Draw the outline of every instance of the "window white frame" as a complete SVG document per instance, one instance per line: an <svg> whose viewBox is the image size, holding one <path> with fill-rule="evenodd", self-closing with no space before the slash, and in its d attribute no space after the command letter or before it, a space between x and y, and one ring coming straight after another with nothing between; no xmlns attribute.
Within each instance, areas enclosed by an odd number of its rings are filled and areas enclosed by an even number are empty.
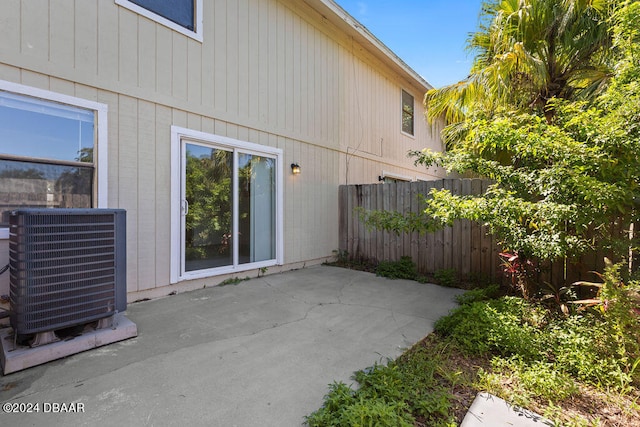
<svg viewBox="0 0 640 427"><path fill-rule="evenodd" d="M380 177L380 178L384 179L385 178L390 178L399 181L409 182L413 182L414 180L411 176L403 175L390 172L383 170L382 171Z"/></svg>
<svg viewBox="0 0 640 427"><path fill-rule="evenodd" d="M160 24L200 42L203 42L203 20L202 16L203 0L195 0L194 23L195 31L192 31L174 22L136 4L128 0L115 0L115 3L121 6Z"/></svg>
<svg viewBox="0 0 640 427"><path fill-rule="evenodd" d="M402 134L410 137L415 138L415 128L416 124L415 115L415 98L411 92L405 89L401 89L400 96L400 101L401 106L400 115L400 127ZM413 133L409 133L404 130L404 94L411 96L413 102L412 109L412 127Z"/></svg>
<svg viewBox="0 0 640 427"><path fill-rule="evenodd" d="M93 144L98 149L93 151L96 157L94 160L94 166L96 170L95 178L96 182L94 189L96 195L94 204L99 208L104 208L108 207L108 125L107 121L108 113L108 106L104 104L33 87L12 82L0 80L0 90L16 94L38 98L46 101L50 101L86 109L93 110L95 113L94 127L96 128L96 139ZM7 228L0 228L0 239L9 239L9 232Z"/></svg>
<svg viewBox="0 0 640 427"><path fill-rule="evenodd" d="M283 264L283 252L284 248L283 231L284 220L283 209L283 150L278 148L270 147L176 126L171 126L171 194L170 215L171 223L170 238L171 242L170 283L174 284L182 281L215 276ZM233 265L194 271L185 271L184 265L184 217L181 213L182 209L182 195L184 191L184 184L182 176L184 157L182 147L184 141L233 151L234 165L234 171L236 169L238 154L243 153L269 157L276 160L276 178L275 259L243 264L239 264L235 253ZM233 214L234 228L237 229L238 205L234 201ZM236 195L238 191L237 174L234 173L233 186L233 191Z"/></svg>

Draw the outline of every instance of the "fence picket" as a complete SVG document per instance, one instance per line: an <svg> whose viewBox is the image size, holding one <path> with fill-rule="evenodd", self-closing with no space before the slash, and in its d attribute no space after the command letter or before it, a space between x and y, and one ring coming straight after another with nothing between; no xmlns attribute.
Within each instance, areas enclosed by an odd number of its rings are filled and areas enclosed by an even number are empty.
<svg viewBox="0 0 640 427"><path fill-rule="evenodd" d="M419 241L420 237L419 233L414 231L410 235L410 255L420 270L420 263L421 259L419 256ZM418 214L420 210L420 206L418 194L418 185L409 185L410 193L410 204L411 202L410 211L414 214Z"/></svg>
<svg viewBox="0 0 640 427"><path fill-rule="evenodd" d="M454 252L454 256L459 256L459 261L458 274L460 279L468 280L471 270L471 222L468 220L460 221L460 227L459 231L460 235L459 245L459 252ZM472 190L471 187L471 180L467 179L463 179L461 183L460 194L465 195L470 195Z"/></svg>
<svg viewBox="0 0 640 427"><path fill-rule="evenodd" d="M403 211L405 215L411 212L412 207L411 192L411 187L410 183L403 183L402 187L403 189L403 198L404 202ZM407 256L411 256L411 247L412 233L406 232L403 235L403 254Z"/></svg>
<svg viewBox="0 0 640 427"><path fill-rule="evenodd" d="M384 231L380 230L375 230L376 236L376 256L375 260L385 260L384 247ZM382 185L377 185L376 188L377 199L376 204L376 208L379 210L383 210L384 206L383 192L384 188Z"/></svg>
<svg viewBox="0 0 640 427"><path fill-rule="evenodd" d="M442 263L440 269L449 269L453 268L452 259L452 251L454 235L453 230L453 226L448 226L450 227L445 227L442 231L442 239L441 243L442 249ZM444 180L443 188L447 190L453 194L453 180Z"/></svg>

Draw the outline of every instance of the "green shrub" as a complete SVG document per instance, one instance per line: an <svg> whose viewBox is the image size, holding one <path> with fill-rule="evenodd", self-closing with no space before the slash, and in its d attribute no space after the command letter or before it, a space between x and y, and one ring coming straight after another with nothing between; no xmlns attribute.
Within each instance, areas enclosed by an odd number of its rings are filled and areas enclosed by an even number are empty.
<svg viewBox="0 0 640 427"><path fill-rule="evenodd" d="M623 370L629 376L628 380L640 386L640 337L640 284L634 281L626 284L621 281L619 271L620 265L607 267L603 276L605 280L601 295L604 300L604 304L601 311L603 320L602 345L601 349L606 350L608 354L618 360Z"/></svg>
<svg viewBox="0 0 640 427"><path fill-rule="evenodd" d="M428 284L433 282L433 281L430 277L422 275L419 275L414 279L418 282L424 284Z"/></svg>
<svg viewBox="0 0 640 427"><path fill-rule="evenodd" d="M312 427L337 426L343 427L360 426L371 426L408 427L414 425L414 420L409 407L405 400L403 380L401 373L392 362L390 366L376 365L356 373L355 378L360 384L358 390L354 391L343 383L334 383L325 397L324 406L306 418L307 424Z"/></svg>
<svg viewBox="0 0 640 427"><path fill-rule="evenodd" d="M395 361L388 361L386 365L378 364L356 372L353 378L360 384L356 392L342 383L333 384L321 408L306 418L307 422L310 426L414 426L414 415L432 426L445 426L456 425L452 409L452 396L442 384L442 378L439 373L456 345L443 345L436 352L425 348L415 348Z"/></svg>
<svg viewBox="0 0 640 427"><path fill-rule="evenodd" d="M640 358L640 315L637 311L640 305L636 283L624 284L619 273L620 265L614 265L605 259L607 266L601 277L605 283L598 284L599 290L595 298L573 302L581 307L581 314L554 320L548 327L548 346L556 363L578 378L591 384L624 390L632 383L640 384L640 373L637 368Z"/></svg>
<svg viewBox="0 0 640 427"><path fill-rule="evenodd" d="M491 362L492 373L481 371L479 381L487 390L503 396L516 405L527 406L530 399L535 397L542 398L550 402L558 402L577 394L579 390L573 378L568 374L559 370L555 364L541 361L527 363L516 356L509 358L494 357ZM509 395L504 395L502 385L508 382L510 390Z"/></svg>
<svg viewBox="0 0 640 427"><path fill-rule="evenodd" d="M635 311L635 286L622 286L618 276L612 277L605 275L606 280L601 292L600 303L590 309L571 316L554 315L539 305L514 297L486 300L487 292L478 290L464 294L457 300L463 305L436 322L435 328L438 333L452 337L464 351L470 354L491 354L507 357L516 356L535 371L541 371L547 363L560 375L569 375L581 381L594 385L624 391L631 385L640 383L640 318ZM521 381L529 381L532 389L537 391L540 385L526 379L526 372L520 368Z"/></svg>
<svg viewBox="0 0 640 427"><path fill-rule="evenodd" d="M402 279L415 280L417 277L416 265L409 256L404 256L398 261L384 261L380 262L376 270L376 275L393 279Z"/></svg>
<svg viewBox="0 0 640 427"><path fill-rule="evenodd" d="M405 393L403 379L403 373L392 360L386 365L375 364L374 366L358 371L354 374L354 378L360 385L358 396L371 399L376 399L381 398L386 401L403 400Z"/></svg>
<svg viewBox="0 0 640 427"><path fill-rule="evenodd" d="M456 296L455 299L460 305L468 305L478 301L483 301L498 298L500 291L499 285L493 284L483 288L478 288L467 291L464 293Z"/></svg>
<svg viewBox="0 0 640 427"><path fill-rule="evenodd" d="M624 343L616 343L612 336L611 325L605 320L592 315L574 316L562 320L556 321L549 325L547 333L547 342L551 355L557 366L581 380L597 386L613 387L617 389L623 389L632 382L631 372L633 360L629 358Z"/></svg>
<svg viewBox="0 0 640 427"><path fill-rule="evenodd" d="M346 407L340 417L340 423L336 425L347 427L367 427L371 426L392 427L413 427L415 422L408 410L407 404L401 401L395 402L388 402L381 399L362 399L356 403Z"/></svg>
<svg viewBox="0 0 640 427"><path fill-rule="evenodd" d="M434 278L437 283L442 286L449 287L455 287L458 283L457 273L455 269L448 268L450 269L440 269L434 272Z"/></svg>
<svg viewBox="0 0 640 427"><path fill-rule="evenodd" d="M441 388L436 388L423 396L423 398L415 402L415 413L434 423L438 420L446 420L449 416L452 407L451 403L452 397L450 393Z"/></svg>
<svg viewBox="0 0 640 427"><path fill-rule="evenodd" d="M305 418L307 423L310 427L319 426L317 427L330 426L339 426L341 412L346 408L356 403L355 396L355 392L348 386L342 382L335 382L329 386L329 391L325 396L324 404L321 408Z"/></svg>
<svg viewBox="0 0 640 427"><path fill-rule="evenodd" d="M479 301L464 305L452 311L449 315L438 320L435 325L435 329L438 333L450 336L458 342L465 351L471 354L483 354L491 352L508 356L518 354L527 359L534 359L540 352L542 343L540 339L540 332L538 328L544 321L544 314L540 309L520 298L510 297L503 297L495 300Z"/></svg>

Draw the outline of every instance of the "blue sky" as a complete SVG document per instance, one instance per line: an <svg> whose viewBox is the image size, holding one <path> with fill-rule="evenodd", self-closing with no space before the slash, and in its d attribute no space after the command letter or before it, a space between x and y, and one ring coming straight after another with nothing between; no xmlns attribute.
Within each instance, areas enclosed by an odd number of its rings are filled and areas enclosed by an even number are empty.
<svg viewBox="0 0 640 427"><path fill-rule="evenodd" d="M454 83L465 78L468 74L473 57L464 49L468 35L477 29L481 0L335 0L339 5L366 27L380 40L436 88Z"/></svg>

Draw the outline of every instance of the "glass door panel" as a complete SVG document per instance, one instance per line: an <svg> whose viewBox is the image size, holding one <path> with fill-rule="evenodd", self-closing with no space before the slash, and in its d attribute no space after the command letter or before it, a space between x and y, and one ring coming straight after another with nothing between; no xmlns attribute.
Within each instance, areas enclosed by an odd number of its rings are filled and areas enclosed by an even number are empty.
<svg viewBox="0 0 640 427"><path fill-rule="evenodd" d="M185 156L184 177L185 181L184 196L186 203L184 226L184 271L193 271L233 265L232 215L233 207L233 152L206 146L188 143L184 143Z"/></svg>
<svg viewBox="0 0 640 427"><path fill-rule="evenodd" d="M239 253L238 262L241 264L276 259L275 248L276 186L275 159L261 156L238 153L238 199Z"/></svg>

